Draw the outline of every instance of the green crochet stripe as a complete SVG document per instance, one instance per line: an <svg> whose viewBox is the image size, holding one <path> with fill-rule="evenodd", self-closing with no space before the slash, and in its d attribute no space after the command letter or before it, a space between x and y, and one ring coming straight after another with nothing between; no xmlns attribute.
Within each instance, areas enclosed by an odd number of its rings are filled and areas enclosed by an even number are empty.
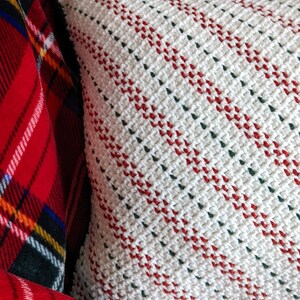
<svg viewBox="0 0 300 300"><path fill-rule="evenodd" d="M98 94L102 95L104 101L107 102L110 107L115 114L116 117L121 119L121 124L128 130L129 134L135 136L138 144L143 144L143 139L136 135L136 131L129 127L127 122L121 118L122 114L116 111L113 105L109 103L109 98L103 94L103 91L99 87L93 76L91 76L89 71L81 60L81 65L88 74L93 82L93 83L98 90ZM267 270L273 266L271 266L263 262L264 259L260 256L254 253L252 249L245 244L245 248L248 254L254 256L255 260L259 261L264 270L273 278L277 277L278 283L282 286L289 283L277 276L281 275ZM162 158L149 154L152 150L151 148L144 146L143 148L146 154L151 155L151 157L154 162L158 162ZM235 236L235 232L227 228L227 229L224 228L229 236L234 236L239 244L243 244L246 242L239 238ZM210 219L214 219L215 215L209 211L205 211ZM216 219L216 223L217 223L219 227L223 228L226 224ZM161 168L165 173L168 169L164 164L160 164ZM196 196L188 192L186 192L190 199L194 199ZM173 181L178 178L169 172L169 176ZM204 204L198 203L198 208L201 210L205 208ZM178 187L181 191L185 189L185 187L178 183ZM130 205L127 202L125 205L127 210L131 209ZM285 288L286 292L291 293L293 292L290 288ZM119 200L124 200L124 197L118 193ZM294 299L300 299L299 295L293 294ZM134 217L139 220L139 215L134 213ZM153 237L157 237L157 233L152 232ZM160 241L160 243L163 247L167 245ZM187 268L188 273L192 273L190 268ZM148 225L144 223L142 223L144 227L148 227ZM172 257L172 252L169 248L169 253ZM115 191L118 189L114 186L113 189ZM97 162L100 162L99 158L96 158ZM107 180L110 181L110 177L106 177ZM101 171L106 172L103 168ZM180 265L182 261L178 261ZM226 296L222 299L227 299ZM198 279L200 277L195 277Z"/></svg>

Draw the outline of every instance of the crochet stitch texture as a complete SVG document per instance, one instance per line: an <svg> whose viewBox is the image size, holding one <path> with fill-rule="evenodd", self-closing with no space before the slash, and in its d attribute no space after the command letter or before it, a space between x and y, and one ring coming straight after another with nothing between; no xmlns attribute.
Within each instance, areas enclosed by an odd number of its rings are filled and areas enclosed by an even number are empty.
<svg viewBox="0 0 300 300"><path fill-rule="evenodd" d="M73 290L76 299L260 299L300 299L300 215L299 211L300 163L300 86L300 1L196 0L62 0L70 33L76 49L81 69L84 101L86 152L90 178L93 186L91 222L88 235L78 261Z"/></svg>

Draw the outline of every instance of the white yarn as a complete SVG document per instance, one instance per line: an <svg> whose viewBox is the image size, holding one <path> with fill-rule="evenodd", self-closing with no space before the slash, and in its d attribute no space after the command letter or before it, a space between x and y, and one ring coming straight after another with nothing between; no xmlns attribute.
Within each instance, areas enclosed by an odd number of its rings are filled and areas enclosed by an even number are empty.
<svg viewBox="0 0 300 300"><path fill-rule="evenodd" d="M84 118L87 162L93 188L91 221L88 235L77 263L73 292L75 299L272 299L300 299L300 214L299 209L300 189L300 129L299 115L300 99L300 1L206 0L101 0L62 0L70 34L75 46L81 68L85 114Z"/></svg>

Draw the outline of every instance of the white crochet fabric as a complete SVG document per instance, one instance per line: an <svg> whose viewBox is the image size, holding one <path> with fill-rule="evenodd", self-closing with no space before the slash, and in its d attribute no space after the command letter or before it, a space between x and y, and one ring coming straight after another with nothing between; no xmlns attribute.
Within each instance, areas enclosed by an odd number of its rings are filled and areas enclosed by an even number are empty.
<svg viewBox="0 0 300 300"><path fill-rule="evenodd" d="M88 235L77 265L73 293L76 299L152 299L156 300L181 299L273 299L300 299L300 134L300 67L300 1L208 0L62 0L70 33L76 49L81 69L85 115L85 130L87 162L93 189L91 222Z"/></svg>

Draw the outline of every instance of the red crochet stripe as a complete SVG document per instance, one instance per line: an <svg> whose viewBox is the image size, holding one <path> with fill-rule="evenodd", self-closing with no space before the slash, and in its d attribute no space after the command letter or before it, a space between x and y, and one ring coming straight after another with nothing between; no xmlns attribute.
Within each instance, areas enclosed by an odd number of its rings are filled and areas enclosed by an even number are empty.
<svg viewBox="0 0 300 300"><path fill-rule="evenodd" d="M288 256L288 261L292 264L296 262L298 271L300 271L300 250L296 248L294 240L287 240L287 234L283 231L277 228L277 223L273 220L268 220L268 215L258 210L258 205L247 203L249 199L247 195L240 193L238 187L227 183L231 180L224 175L219 174L219 170L215 167L209 167L210 162L204 157L200 159L200 151L197 149L189 149L190 144L187 140L180 137L182 133L176 129L175 125L165 119L165 116L158 112L156 107L146 105L148 99L142 95L142 91L137 87L131 79L128 79L125 73L120 71L120 66L114 64L113 59L99 47L97 53L93 48L92 44L95 45L95 42L90 39L85 40L81 32L77 33L72 31L75 39L89 49L90 53L95 57L108 73L110 77L114 79L115 84L119 86L123 94L128 94L129 101L135 103L134 106L137 111L141 111L144 119L149 120L152 127L158 129L161 136L166 138L166 140L177 155L185 157L185 163L194 165L193 170L196 174L203 174L202 178L207 183L211 183L217 192L221 192L226 201L231 201L235 210L242 210L242 214L245 219L251 219L255 227L260 227L263 235L270 238L273 244L278 246L282 253ZM297 256L295 259L295 253Z"/></svg>
<svg viewBox="0 0 300 300"><path fill-rule="evenodd" d="M86 104L87 109L90 116L93 117L93 126L95 131L99 133L99 137L103 142L106 148L114 159L115 159L119 168L123 169L123 174L127 177L131 177L131 182L141 195L146 198L149 205L154 205L154 212L157 214L164 214L164 220L167 224L169 223L173 224L173 229L176 234L180 234L185 242L191 242L194 251L202 251L202 257L206 260L211 260L212 267L220 269L220 270L223 275L227 275L230 280L239 282L239 287L246 290L246 293L258 297L257 291L261 288L254 283L250 284L253 281L248 277L242 277L245 273L233 263L227 261L227 257L219 252L218 248L214 245L210 245L209 240L203 236L198 234L199 230L193 227L191 229L185 227L190 223L185 219L178 219L177 215L179 212L173 209L169 209L169 202L164 198L161 202L158 198L161 194L159 191L152 189L153 184L148 181L143 180L144 176L137 168L136 165L128 160L129 156L121 151L122 147L115 143L115 138L109 134L109 129L104 125L104 121L99 117L96 111L92 109L92 105ZM263 292L261 292L261 296L266 297L267 295ZM86 97L85 101L90 103L90 99ZM251 293L251 289L255 291Z"/></svg>
<svg viewBox="0 0 300 300"><path fill-rule="evenodd" d="M173 299L184 300L190 299L191 300L197 300L194 296L190 295L184 296L176 296L180 293L187 294L186 290L180 288L179 284L170 280L170 276L162 272L160 272L161 266L153 264L155 270L152 269L146 261L151 261L153 258L147 254L143 248L139 246L134 246L136 240L130 235L117 217L113 215L113 209L106 203L110 203L106 199L102 198L98 188L99 186L97 181L91 172L89 167L89 173L92 185L96 193L99 205L99 206L103 212L104 219L108 220L109 227L115 232L114 237L121 241L121 246L124 250L127 249L130 253L130 258L138 260L138 265L141 269L145 269L145 274L152 279L155 285L162 286L163 292L168 295L172 295ZM115 147L111 141L115 139L105 134L100 133L99 136L108 151L114 158L118 156L118 153L113 151ZM104 283L104 277L99 280L96 276L98 273L98 268L91 268L91 270L94 274L94 279L103 286ZM113 292L111 288L103 291L111 296ZM89 102L89 99L85 95L85 101ZM166 289L170 286L171 290ZM95 262L90 259L91 263ZM106 141L110 138L110 142Z"/></svg>
<svg viewBox="0 0 300 300"><path fill-rule="evenodd" d="M181 77L187 81L190 85L198 87L197 92L202 95L206 95L206 99L212 104L216 104L215 108L219 112L225 114L228 121L232 121L237 128L242 131L246 138L254 142L257 148L262 149L266 157L272 158L275 165L281 167L285 175L292 178L296 185L300 185L299 161L291 157L290 153L286 150L282 149L279 142L270 140L270 135L265 132L260 132L261 126L255 122L251 122L251 118L237 106L232 104L232 100L228 97L222 96L222 92L213 82L206 78L203 72L197 70L195 65L188 63L188 59L180 54L179 50L171 47L171 43L164 41L163 36L155 32L155 29L147 24L141 17L135 15L122 4L121 7L117 5L118 0L107 0L100 3L110 9L112 9L116 15L120 15L122 20L126 22L128 25L133 27L140 36L148 42L151 47L154 47L157 53L163 56L164 59L171 64L174 69L180 71ZM110 2L115 2L115 5L111 5Z"/></svg>
<svg viewBox="0 0 300 300"><path fill-rule="evenodd" d="M255 13L259 13L261 16L269 18L273 23L278 23L284 28L289 28L292 33L296 34L300 32L300 24L295 22L296 21L290 18L286 20L282 15L276 16L274 12L272 10L268 9L261 5L254 5L256 4L251 2L247 2L244 0L232 0L233 3L241 5L244 8L252 10Z"/></svg>
<svg viewBox="0 0 300 300"><path fill-rule="evenodd" d="M113 293L114 287L110 286L110 288L105 288L105 281L106 277L105 276L102 272L100 273L99 274L99 270L101 266L96 260L97 255L96 248L98 252L100 250L96 245L94 241L95 240L97 235L95 235L94 230L93 232L92 227L90 227L89 232L90 237L89 240L89 246L88 250L89 252L88 259L89 263L89 267L92 272L92 274L94 281L100 284L101 291L105 294L109 295L109 299L113 299ZM120 295L118 295L121 299Z"/></svg>
<svg viewBox="0 0 300 300"><path fill-rule="evenodd" d="M212 35L216 35L221 43L225 43L230 49L234 50L239 56L244 57L249 64L253 64L255 69L258 71L263 72L265 78L272 80L275 86L279 87L280 86L286 95L293 95L294 100L298 105L300 102L300 93L298 87L300 83L296 80L291 78L287 72L279 70L279 67L274 64L270 63L270 59L264 56L262 56L259 50L253 48L251 44L247 42L243 42L243 39L233 34L232 32L224 30L223 26L211 18L208 18L204 12L200 12L197 8L188 4L183 4L181 0L167 0L171 5L179 10L184 12L187 16L189 16L205 30L206 30Z"/></svg>

